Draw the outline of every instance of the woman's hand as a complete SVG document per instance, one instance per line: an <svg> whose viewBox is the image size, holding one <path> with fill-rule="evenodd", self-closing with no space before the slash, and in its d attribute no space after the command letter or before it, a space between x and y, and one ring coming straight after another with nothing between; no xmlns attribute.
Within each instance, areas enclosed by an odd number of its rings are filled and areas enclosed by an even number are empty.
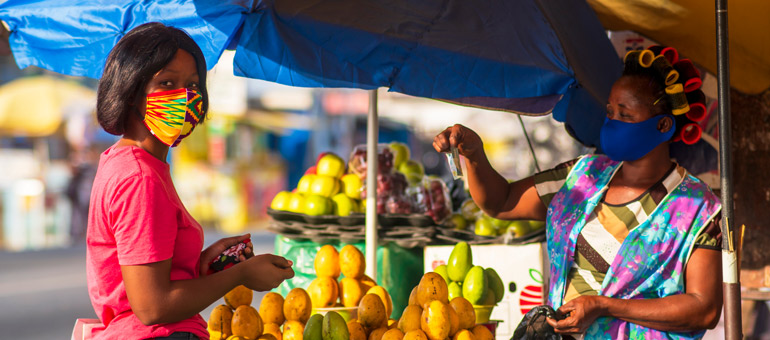
<svg viewBox="0 0 770 340"><path fill-rule="evenodd" d="M435 150L438 152L449 152L451 147L457 147L460 154L469 159L475 160L477 156L481 155L483 152L483 143L479 135L472 130L460 124L455 124L455 125L446 129L434 137L433 145Z"/></svg>
<svg viewBox="0 0 770 340"><path fill-rule="evenodd" d="M601 302L602 297L592 296L581 296L572 300L561 306L557 311L567 317L559 321L549 318L545 319L554 329L558 333L584 333L590 325L599 317L604 313L604 308Z"/></svg>
<svg viewBox="0 0 770 340"><path fill-rule="evenodd" d="M281 282L294 276L294 272L291 267L293 263L283 257L271 254L261 254L253 257L233 268L240 270L243 280L245 286L256 291L266 291L276 288Z"/></svg>
<svg viewBox="0 0 770 340"><path fill-rule="evenodd" d="M201 254L199 262L200 275L205 276L208 271L210 263L223 252L230 247L238 244L245 240L250 238L250 234L247 234L225 238L219 240L204 250ZM238 261L245 261L253 256L253 244L249 242L240 257Z"/></svg>

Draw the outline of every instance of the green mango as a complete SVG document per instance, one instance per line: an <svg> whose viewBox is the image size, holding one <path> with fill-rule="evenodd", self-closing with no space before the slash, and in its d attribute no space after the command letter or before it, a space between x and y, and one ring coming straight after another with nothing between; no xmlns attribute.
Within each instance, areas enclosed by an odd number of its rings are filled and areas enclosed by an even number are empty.
<svg viewBox="0 0 770 340"><path fill-rule="evenodd" d="M484 271L487 277L488 288L492 291L495 298L495 303L500 302L503 298L505 291L503 282L497 272L492 268L485 268Z"/></svg>
<svg viewBox="0 0 770 340"><path fill-rule="evenodd" d="M489 216L490 223L494 226L496 230L504 230L510 225L511 221L498 219L490 217Z"/></svg>
<svg viewBox="0 0 770 340"><path fill-rule="evenodd" d="M456 244L451 253L448 260L447 269L448 278L452 281L465 281L466 275L473 265L471 247L465 242L460 242Z"/></svg>
<svg viewBox="0 0 770 340"><path fill-rule="evenodd" d="M448 285L450 283L450 279L448 278L447 265L440 265L435 268L434 271L435 272L442 276L442 277Z"/></svg>
<svg viewBox="0 0 770 340"><path fill-rule="evenodd" d="M452 281L448 286L448 297L450 301L454 299L456 297L462 297L462 287L460 283Z"/></svg>
<svg viewBox="0 0 770 340"><path fill-rule="evenodd" d="M322 340L322 331L324 316L317 314L313 314L310 318L306 324L303 333L303 339L312 340Z"/></svg>
<svg viewBox="0 0 770 340"><path fill-rule="evenodd" d="M465 298L474 305L479 305L485 297L488 287L487 279L484 270L481 266L473 266L468 272L463 283L462 288L463 297Z"/></svg>
<svg viewBox="0 0 770 340"><path fill-rule="evenodd" d="M496 296L494 292L490 289L488 289L484 295L484 296L480 302L479 305L488 306L492 306L496 305Z"/></svg>
<svg viewBox="0 0 770 340"><path fill-rule="evenodd" d="M322 340L349 340L350 336L348 328L346 323L344 319L341 315L334 311L330 311L323 317Z"/></svg>

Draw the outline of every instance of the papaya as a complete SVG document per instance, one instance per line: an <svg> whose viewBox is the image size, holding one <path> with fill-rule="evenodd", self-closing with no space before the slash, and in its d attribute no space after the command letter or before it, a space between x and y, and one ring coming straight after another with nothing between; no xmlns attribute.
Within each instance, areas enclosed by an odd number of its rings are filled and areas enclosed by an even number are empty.
<svg viewBox="0 0 770 340"><path fill-rule="evenodd" d="M346 323L342 316L336 312L330 311L323 317L322 338L324 340L350 340L350 334Z"/></svg>
<svg viewBox="0 0 770 340"><path fill-rule="evenodd" d="M419 330L413 330L406 333L403 340L428 340L428 338L425 333L421 330L417 329Z"/></svg>
<svg viewBox="0 0 770 340"><path fill-rule="evenodd" d="M448 337L451 329L451 324L449 312L450 306L439 300L430 300L423 311L421 318L421 328L430 340L443 340Z"/></svg>
<svg viewBox="0 0 770 340"><path fill-rule="evenodd" d="M222 340L226 339L232 335L231 325L233 314L232 310L226 305L219 305L213 309L210 315L208 325L208 329L211 339Z"/></svg>
<svg viewBox="0 0 770 340"><path fill-rule="evenodd" d="M283 313L283 309L284 299L280 294L273 292L268 292L262 299L260 304L259 311L260 315L265 323L267 324L271 323L279 325L283 324L285 318Z"/></svg>
<svg viewBox="0 0 770 340"><path fill-rule="evenodd" d="M276 339L277 340L282 340L282 334L281 329L279 324L273 323L265 323L263 329L263 334L269 334L273 335ZM263 320L264 322L264 317Z"/></svg>
<svg viewBox="0 0 770 340"><path fill-rule="evenodd" d="M367 336L365 328L356 320L351 320L347 322L347 326L350 336L350 340L367 340Z"/></svg>
<svg viewBox="0 0 770 340"><path fill-rule="evenodd" d="M462 297L458 297L450 301L450 306L454 310L458 317L459 325L459 329L468 329L472 328L475 324L476 318L475 310L470 302L466 299Z"/></svg>
<svg viewBox="0 0 770 340"><path fill-rule="evenodd" d="M362 290L365 292L377 285L376 281L375 281L367 275L363 275L359 280L359 281L362 285Z"/></svg>
<svg viewBox="0 0 770 340"><path fill-rule="evenodd" d="M344 307L357 307L359 303L365 292L363 289L363 285L358 280L348 277L343 277L339 282L339 298L341 302Z"/></svg>
<svg viewBox="0 0 770 340"><path fill-rule="evenodd" d="M236 309L233 315L231 326L233 335L241 336L247 339L253 340L258 338L263 332L263 325L262 320L257 311L253 307L246 305L242 305Z"/></svg>
<svg viewBox="0 0 770 340"><path fill-rule="evenodd" d="M331 245L323 245L317 253L314 259L314 268L318 277L331 277L336 280L340 275L339 252Z"/></svg>
<svg viewBox="0 0 770 340"><path fill-rule="evenodd" d="M250 289L240 284L225 294L224 299L225 303L233 310L237 309L240 305L250 305L252 301L253 297L253 291Z"/></svg>
<svg viewBox="0 0 770 340"><path fill-rule="evenodd" d="M336 280L331 277L318 277L310 283L307 289L307 293L309 294L313 308L325 308L334 306L338 298L339 292L339 288Z"/></svg>
<svg viewBox="0 0 770 340"><path fill-rule="evenodd" d="M404 333L400 330L396 328L397 329L390 329L386 331L383 335L381 340L402 340L404 336Z"/></svg>
<svg viewBox="0 0 770 340"><path fill-rule="evenodd" d="M476 339L472 332L466 329L463 329L453 336L452 340L476 340Z"/></svg>
<svg viewBox="0 0 770 340"><path fill-rule="evenodd" d="M369 335L368 340L382 340L383 335L389 330L385 327L381 327L375 329L371 331Z"/></svg>
<svg viewBox="0 0 770 340"><path fill-rule="evenodd" d="M303 340L304 325L302 322L295 320L287 320L283 326L283 331L282 336L283 340Z"/></svg>
<svg viewBox="0 0 770 340"><path fill-rule="evenodd" d="M421 319L423 308L417 305L408 305L404 310L398 324L399 329L405 334L413 330L421 329L420 319Z"/></svg>
<svg viewBox="0 0 770 340"><path fill-rule="evenodd" d="M368 294L374 294L378 296L382 301L385 306L386 311L385 312L388 319L392 313L393 305L392 300L389 294L385 288L381 286L374 286L365 293Z"/></svg>
<svg viewBox="0 0 770 340"><path fill-rule="evenodd" d="M363 277L365 270L365 259L363 253L356 247L352 245L346 245L341 250L339 254L339 264L342 274L346 277L356 279Z"/></svg>
<svg viewBox="0 0 770 340"><path fill-rule="evenodd" d="M358 308L358 321L367 329L374 329L382 327L386 325L387 319L385 307L380 297L374 294L366 294L361 301Z"/></svg>
<svg viewBox="0 0 770 340"><path fill-rule="evenodd" d="M434 272L429 272L424 274L418 286L417 294L416 298L419 305L423 306L427 303L433 300L436 300L448 303L448 288L446 282L440 275Z"/></svg>
<svg viewBox="0 0 770 340"><path fill-rule="evenodd" d="M283 308L283 312L286 320L298 321L303 324L307 322L310 316L312 306L312 302L307 292L301 288L293 288L287 295L284 301Z"/></svg>
<svg viewBox="0 0 770 340"><path fill-rule="evenodd" d="M475 340L494 340L494 336L492 333L486 326L482 325L475 325L471 330L471 331L474 336Z"/></svg>

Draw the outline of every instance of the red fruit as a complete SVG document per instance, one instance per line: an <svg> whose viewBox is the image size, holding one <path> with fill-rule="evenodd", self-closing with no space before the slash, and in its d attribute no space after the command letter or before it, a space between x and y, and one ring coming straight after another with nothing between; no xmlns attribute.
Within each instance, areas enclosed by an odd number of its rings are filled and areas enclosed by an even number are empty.
<svg viewBox="0 0 770 340"><path fill-rule="evenodd" d="M304 174L317 174L316 170L316 166L314 165L313 165L306 170Z"/></svg>

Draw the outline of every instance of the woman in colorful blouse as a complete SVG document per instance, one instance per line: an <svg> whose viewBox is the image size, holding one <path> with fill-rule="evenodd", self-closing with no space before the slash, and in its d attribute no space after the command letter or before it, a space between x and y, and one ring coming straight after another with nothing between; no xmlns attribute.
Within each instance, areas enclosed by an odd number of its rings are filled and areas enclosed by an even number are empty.
<svg viewBox="0 0 770 340"><path fill-rule="evenodd" d="M442 153L455 146L466 159L467 177L473 199L491 217L510 220L523 219L545 221L551 278L547 303L567 317L561 320L547 319L557 333L591 339L698 339L718 322L721 309L721 264L719 220L720 202L707 186L670 159L669 146L671 142L692 143L700 137L693 134L694 122L699 118L702 93L691 83L698 74L676 59L671 49L654 48L633 52L626 56L623 76L612 87L607 106L607 116L601 130L601 146L605 154L586 155L539 174L510 183L492 168L484 152L482 141L476 133L461 125L452 126L434 137L434 148Z"/></svg>

